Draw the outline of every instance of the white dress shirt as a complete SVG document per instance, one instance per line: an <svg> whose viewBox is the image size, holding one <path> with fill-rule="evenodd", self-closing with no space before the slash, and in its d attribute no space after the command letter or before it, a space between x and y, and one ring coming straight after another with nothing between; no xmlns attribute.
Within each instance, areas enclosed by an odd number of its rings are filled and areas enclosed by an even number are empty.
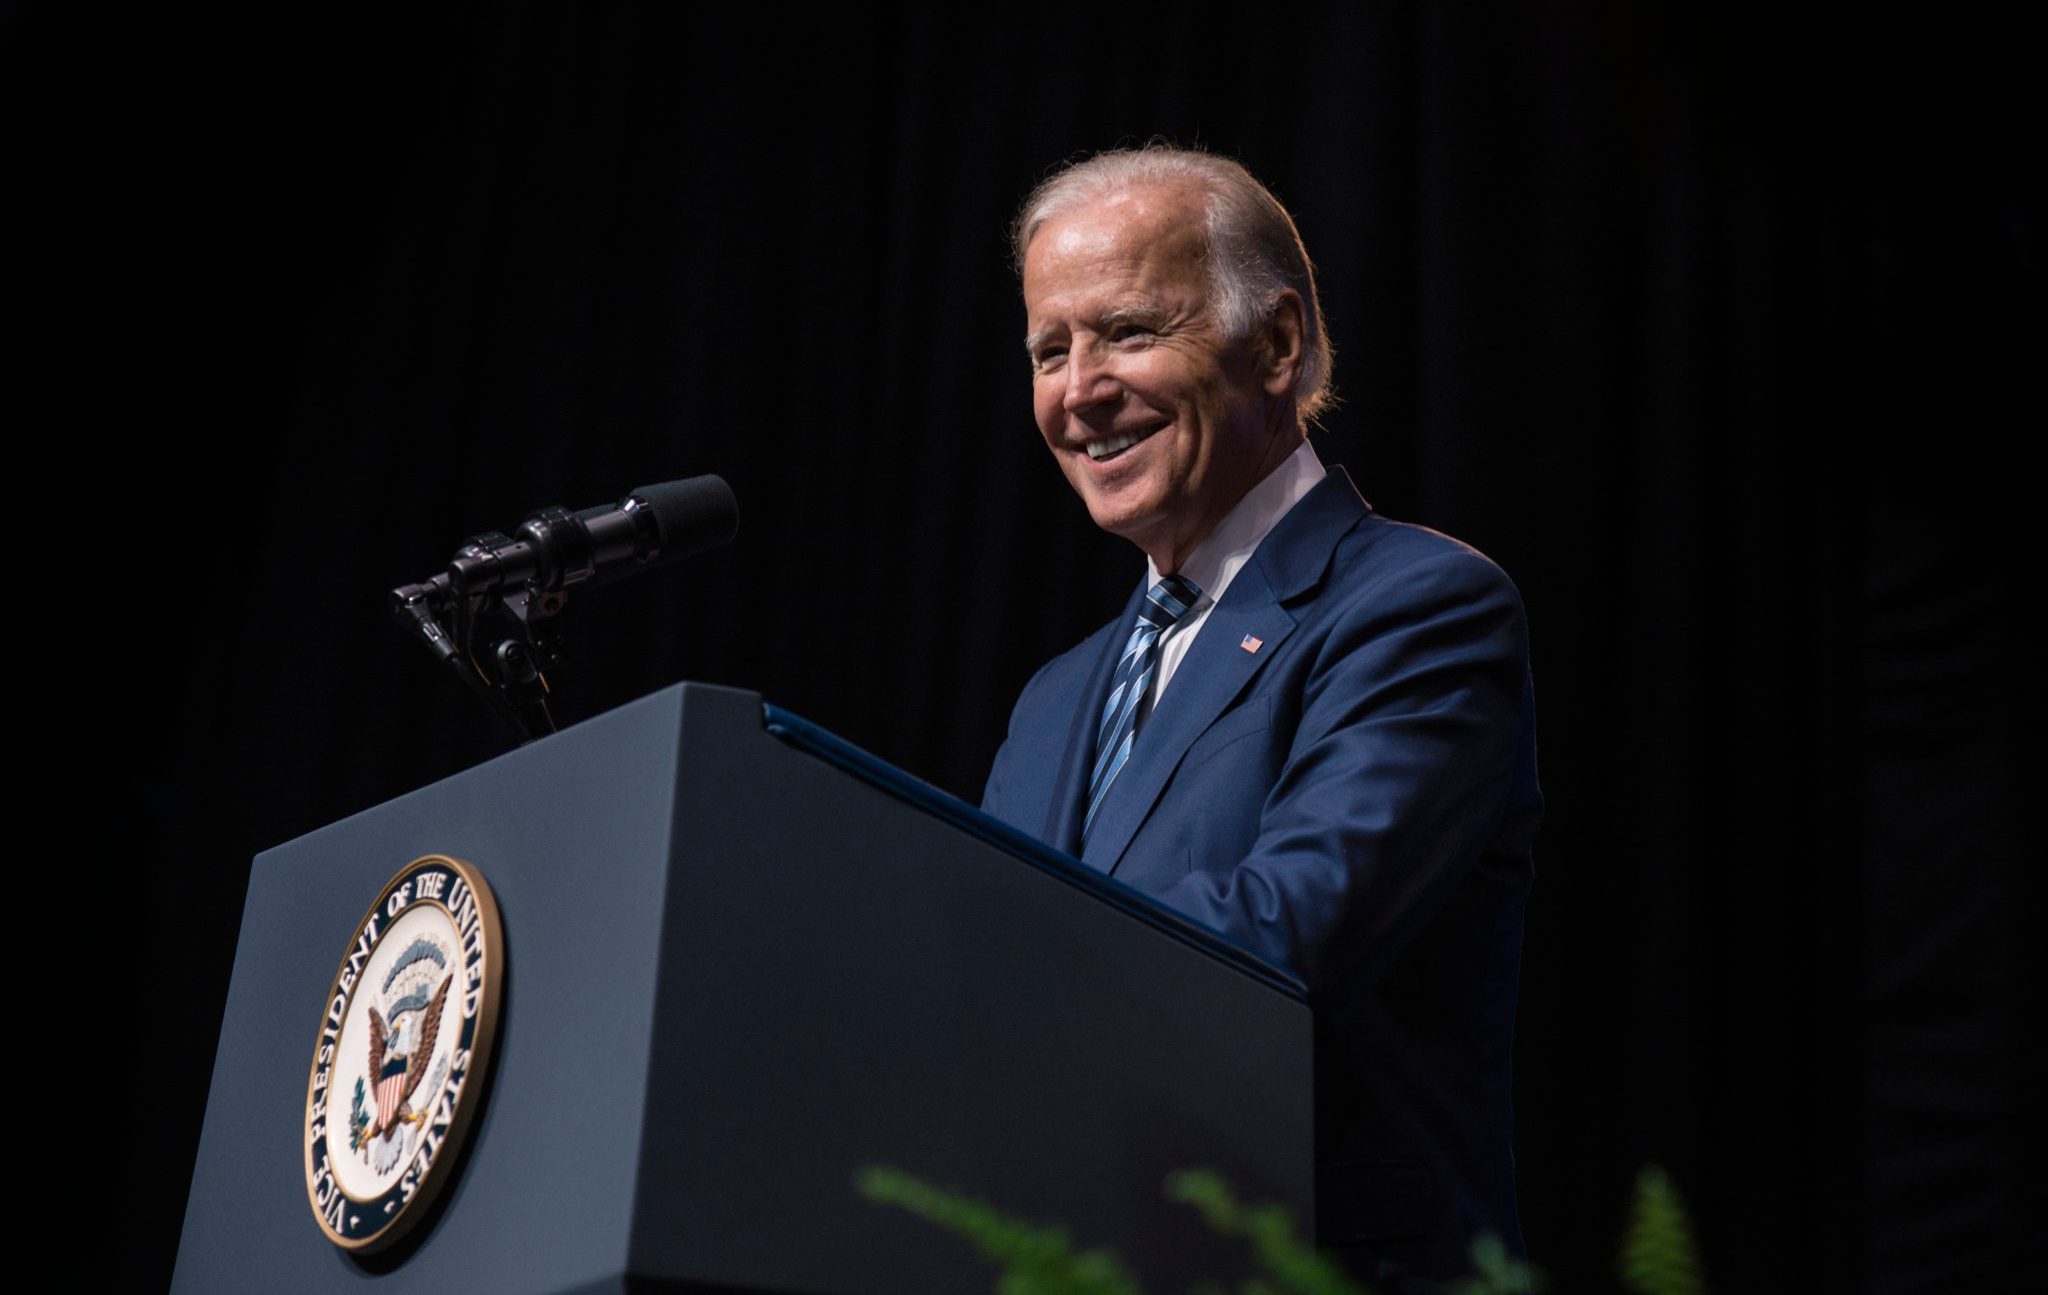
<svg viewBox="0 0 2048 1295"><path fill-rule="evenodd" d="M1190 613L1175 624L1161 639L1159 660L1145 704L1146 711L1155 707L1218 600L1267 534L1326 475L1325 468L1306 440L1284 461L1252 488L1192 551L1177 573L1195 584L1202 592ZM1162 576L1148 556L1147 587L1156 584Z"/></svg>

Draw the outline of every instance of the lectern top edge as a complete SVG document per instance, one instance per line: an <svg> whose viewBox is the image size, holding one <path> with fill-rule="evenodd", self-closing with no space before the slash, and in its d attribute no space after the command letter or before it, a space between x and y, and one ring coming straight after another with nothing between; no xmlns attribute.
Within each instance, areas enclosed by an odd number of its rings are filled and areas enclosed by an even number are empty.
<svg viewBox="0 0 2048 1295"><path fill-rule="evenodd" d="M1291 970L1265 959L1219 933L1191 921L1140 892L1113 879L966 802L903 771L821 727L767 702L762 706L765 731L793 747L824 760L867 783L1001 849L1027 865L1097 897L1102 902L1175 939L1194 946L1257 981L1300 1002L1307 1002L1306 984Z"/></svg>

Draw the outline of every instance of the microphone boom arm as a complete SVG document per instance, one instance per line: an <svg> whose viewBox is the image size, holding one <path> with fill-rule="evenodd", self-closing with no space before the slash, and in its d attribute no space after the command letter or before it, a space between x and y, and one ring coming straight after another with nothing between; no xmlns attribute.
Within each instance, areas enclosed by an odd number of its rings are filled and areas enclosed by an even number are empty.
<svg viewBox="0 0 2048 1295"><path fill-rule="evenodd" d="M728 542L737 528L737 507L728 485L714 475L636 489L618 504L571 513L557 506L543 509L526 519L514 538L495 532L473 537L459 549L444 572L390 591L390 605L396 618L510 727L521 744L558 731L547 704L547 671L562 667L564 657L558 617L572 587L603 583Z"/></svg>

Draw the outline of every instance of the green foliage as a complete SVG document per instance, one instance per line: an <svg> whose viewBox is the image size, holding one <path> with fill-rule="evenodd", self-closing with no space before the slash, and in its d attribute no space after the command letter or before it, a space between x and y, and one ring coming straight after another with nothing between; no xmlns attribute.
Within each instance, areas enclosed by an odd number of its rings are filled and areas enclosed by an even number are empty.
<svg viewBox="0 0 2048 1295"><path fill-rule="evenodd" d="M860 1192L870 1200L900 1207L969 1241L999 1268L997 1295L1144 1295L1137 1279L1114 1252L1104 1249L1075 1252L1064 1230L1028 1223L983 1202L931 1186L900 1170L869 1167L856 1178ZM1194 1295L1372 1295L1369 1288L1337 1267L1298 1234L1291 1212L1276 1204L1241 1204L1221 1176L1211 1170L1181 1170L1166 1179L1167 1198L1193 1207L1216 1234L1247 1239L1263 1273L1230 1289L1214 1282L1198 1287ZM1663 1170L1651 1164L1641 1172L1618 1263L1623 1286L1634 1295L1706 1295L1706 1286L1690 1222L1679 1194ZM1512 1255L1500 1237L1485 1233L1472 1243L1473 1275L1445 1285L1445 1295L1533 1295L1546 1287L1541 1270Z"/></svg>
<svg viewBox="0 0 2048 1295"><path fill-rule="evenodd" d="M1246 1238L1271 1281L1255 1279L1241 1285L1239 1295L1369 1295L1367 1289L1318 1252L1297 1233L1291 1212L1276 1204L1241 1205L1219 1174L1208 1170L1183 1170L1170 1174L1165 1185L1168 1199L1193 1206L1212 1230L1222 1235Z"/></svg>
<svg viewBox="0 0 2048 1295"><path fill-rule="evenodd" d="M872 1201L898 1206L965 1239L1003 1270L996 1288L1000 1295L1143 1295L1138 1282L1115 1253L1100 1249L1075 1253L1063 1229L1033 1225L1008 1215L990 1205L936 1188L898 1170L877 1167L863 1170L855 1179L862 1194Z"/></svg>
<svg viewBox="0 0 2048 1295"><path fill-rule="evenodd" d="M1076 1253L1063 1229L1037 1225L1016 1218L988 1204L932 1186L896 1169L868 1168L857 1177L858 1190L871 1201L898 1206L969 1241L1001 1270L996 1289L1000 1295L1144 1295L1136 1278L1113 1252L1100 1249ZM1221 1177L1210 1170L1184 1170L1168 1177L1168 1198L1193 1206L1216 1233L1248 1239L1265 1275L1242 1281L1234 1295L1371 1295L1370 1291L1322 1256L1296 1232L1292 1214L1280 1205L1241 1205ZM1196 1295L1230 1295L1223 1287L1210 1285Z"/></svg>
<svg viewBox="0 0 2048 1295"><path fill-rule="evenodd" d="M1636 1295L1705 1295L1707 1287L1693 1231L1681 1197L1665 1171L1656 1165L1647 1165L1639 1172L1629 1225L1624 1235L1616 1266L1624 1288Z"/></svg>

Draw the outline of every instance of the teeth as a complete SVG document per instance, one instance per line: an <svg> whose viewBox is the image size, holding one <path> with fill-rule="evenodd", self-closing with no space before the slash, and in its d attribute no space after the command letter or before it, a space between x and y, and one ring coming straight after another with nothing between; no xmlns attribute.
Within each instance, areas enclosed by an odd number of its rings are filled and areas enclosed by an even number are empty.
<svg viewBox="0 0 2048 1295"><path fill-rule="evenodd" d="M1099 461L1132 446L1144 438L1140 435L1127 435L1106 440L1087 443L1086 448L1091 459Z"/></svg>

